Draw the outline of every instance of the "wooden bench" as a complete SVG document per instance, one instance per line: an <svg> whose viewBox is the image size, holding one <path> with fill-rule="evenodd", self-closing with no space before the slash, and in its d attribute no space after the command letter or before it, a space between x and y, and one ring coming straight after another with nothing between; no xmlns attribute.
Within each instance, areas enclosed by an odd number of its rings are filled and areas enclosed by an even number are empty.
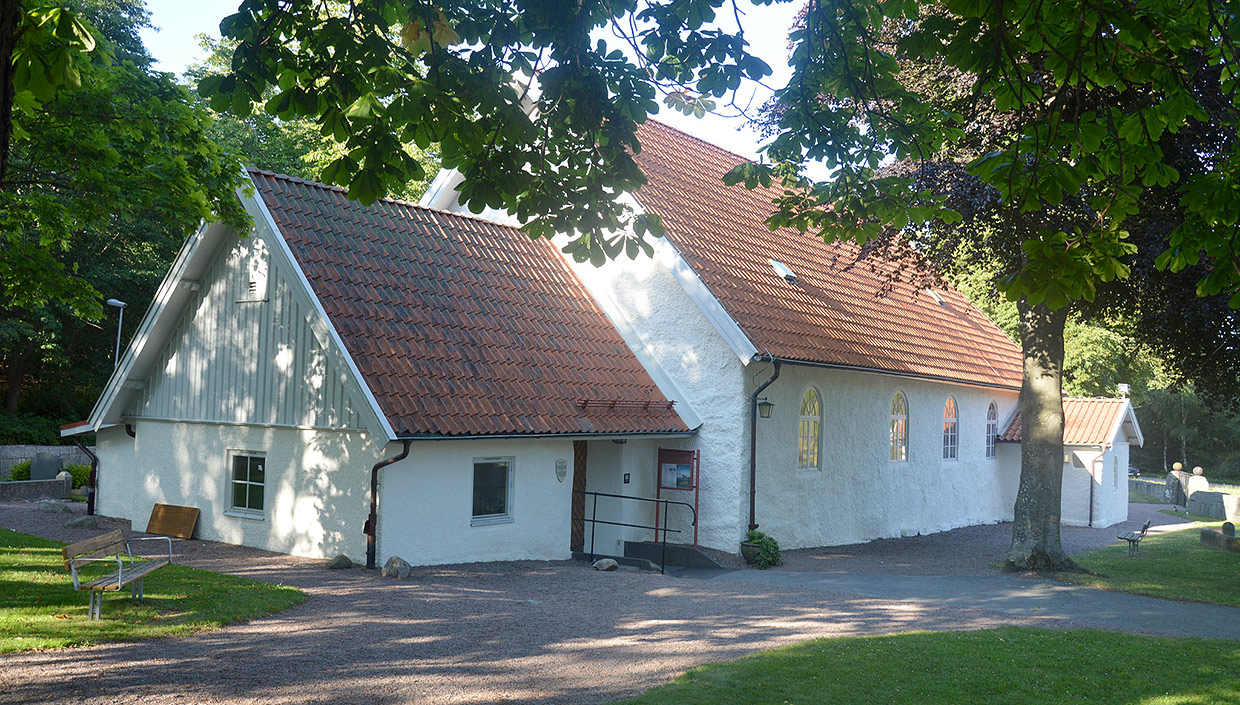
<svg viewBox="0 0 1240 705"><path fill-rule="evenodd" d="M1147 521L1139 532L1128 532L1117 537L1117 538L1128 542L1129 552L1130 557L1138 554L1140 541L1145 538L1151 522Z"/></svg>
<svg viewBox="0 0 1240 705"><path fill-rule="evenodd" d="M89 618L97 620L101 618L102 599L105 592L118 591L129 585L133 598L143 599L143 580L146 575L171 563L171 539L167 537L157 537L126 539L122 531L116 530L83 541L65 546L63 552L66 568L71 574L75 590L89 592ZM164 540L168 542L168 556L143 561L135 562L131 548L132 541ZM80 578L78 569L92 563L110 563L107 573L100 577L84 582Z"/></svg>

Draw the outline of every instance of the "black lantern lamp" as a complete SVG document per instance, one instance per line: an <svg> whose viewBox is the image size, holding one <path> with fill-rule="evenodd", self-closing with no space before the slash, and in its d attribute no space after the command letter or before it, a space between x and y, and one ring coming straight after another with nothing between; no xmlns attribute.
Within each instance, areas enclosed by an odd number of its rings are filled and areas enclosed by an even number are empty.
<svg viewBox="0 0 1240 705"><path fill-rule="evenodd" d="M774 404L770 402L764 397L759 400L757 404L759 415L761 418L766 419L770 418L774 407Z"/></svg>

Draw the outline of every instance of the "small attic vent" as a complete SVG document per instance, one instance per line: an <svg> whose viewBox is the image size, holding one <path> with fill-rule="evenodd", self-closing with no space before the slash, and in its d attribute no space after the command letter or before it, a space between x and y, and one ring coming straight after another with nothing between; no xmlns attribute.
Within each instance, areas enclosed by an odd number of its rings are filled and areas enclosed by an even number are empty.
<svg viewBox="0 0 1240 705"><path fill-rule="evenodd" d="M946 308L946 303L942 296L937 292L931 289L924 289L935 301L939 306Z"/></svg>
<svg viewBox="0 0 1240 705"><path fill-rule="evenodd" d="M253 296L258 293L258 282L255 280L249 280L247 287L247 295Z"/></svg>
<svg viewBox="0 0 1240 705"><path fill-rule="evenodd" d="M788 266L781 262L771 259L770 258L769 262L775 273L791 284L797 284L797 276Z"/></svg>

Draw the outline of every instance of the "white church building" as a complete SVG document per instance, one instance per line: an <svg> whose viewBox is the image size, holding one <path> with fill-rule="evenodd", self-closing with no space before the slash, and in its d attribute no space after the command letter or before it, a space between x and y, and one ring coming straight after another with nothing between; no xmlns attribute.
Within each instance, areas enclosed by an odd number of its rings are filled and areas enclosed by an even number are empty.
<svg viewBox="0 0 1240 705"><path fill-rule="evenodd" d="M507 224L460 214L454 172L441 173L419 206L391 200L361 207L337 188L252 170L253 193L240 195L256 226L244 239L223 225L209 225L188 240L89 419L62 432L99 434L98 510L143 527L154 503L199 507L199 537L309 556L401 557L415 564L568 557L575 551L621 555L627 541L650 540L653 524L671 530L667 540L735 552L747 529L756 525L789 548L835 545L1011 520L1019 475L1019 448L1010 434L1020 385L1020 348L958 292L889 281L892 263L856 263L853 247L765 226L773 193L725 187L720 178L742 158L652 121L641 128L639 162L649 182L629 197L637 209L661 216L666 232L653 257L617 260L597 269L573 263L547 241L533 241ZM1122 505L1095 507L1094 526L1126 519L1126 485ZM1101 503L1109 476L1091 471L1089 487Z"/></svg>

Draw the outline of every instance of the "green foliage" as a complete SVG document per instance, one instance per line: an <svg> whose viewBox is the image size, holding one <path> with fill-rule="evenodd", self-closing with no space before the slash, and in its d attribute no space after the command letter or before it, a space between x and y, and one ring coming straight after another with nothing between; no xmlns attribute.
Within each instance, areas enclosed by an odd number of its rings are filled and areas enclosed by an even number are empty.
<svg viewBox="0 0 1240 705"><path fill-rule="evenodd" d="M210 111L213 119L208 129L209 138L249 166L311 180L324 180L323 176L328 167L346 155L346 149L329 133L323 134L312 119L295 115L278 117L264 110L264 103L274 95L274 90L269 90L264 99L255 101L250 112L243 116L228 110L220 112ZM189 66L183 77L196 95L196 86L205 79L227 73L236 42L217 39L205 34L197 36L201 46L208 54L202 63ZM415 203L429 184L430 177L437 171L439 163L436 145L429 145L424 149L411 142L403 145L404 151L424 165L424 177L401 184L393 184L387 195Z"/></svg>
<svg viewBox="0 0 1240 705"><path fill-rule="evenodd" d="M1210 524L1184 525L1183 529L1150 535L1142 541L1137 559L1129 557L1126 544L1118 544L1074 556L1076 562L1098 574L1063 574L1058 577L1069 582L1105 589L1179 600L1212 603L1240 607L1240 585L1235 578L1240 569L1240 554L1223 551L1201 545L1198 531L1203 528L1219 529L1223 523L1212 519Z"/></svg>
<svg viewBox="0 0 1240 705"><path fill-rule="evenodd" d="M1166 472L1174 462L1182 462L1188 468L1200 465L1211 480L1222 481L1240 477L1240 413L1212 408L1205 404L1193 388L1152 390L1136 407L1146 442L1142 448L1133 448L1131 463L1151 474Z"/></svg>
<svg viewBox="0 0 1240 705"><path fill-rule="evenodd" d="M719 29L715 16L736 17L712 0L609 5L593 3L567 8L557 3L501 3L479 0L434 5L388 0L351 4L249 0L220 24L223 37L237 42L227 74L204 77L198 88L216 111L248 115L260 99L265 112L284 120L309 117L321 133L343 144L343 151L322 174L324 179L348 188L351 197L367 203L427 174L428 161L403 149L409 143L423 149L438 143L443 165L463 173L462 200L474 214L493 207L514 214L534 237L577 232L569 251L582 262L649 250L649 244L624 229L637 215L615 195L636 189L644 180L634 161L635 126L659 110L658 95L661 91L673 108L696 115L728 101L745 78L763 79L771 68L747 51L742 31Z"/></svg>
<svg viewBox="0 0 1240 705"><path fill-rule="evenodd" d="M58 445L60 441L58 424L48 419L36 415L16 413L0 413L0 445Z"/></svg>
<svg viewBox="0 0 1240 705"><path fill-rule="evenodd" d="M89 483L90 465L73 464L64 466L63 470L70 472L72 479L72 487L76 489L84 487ZM31 460L26 460L18 463L10 468L10 481L28 481L31 477Z"/></svg>
<svg viewBox="0 0 1240 705"><path fill-rule="evenodd" d="M1240 647L1229 641L1140 636L1113 632L1005 627L991 630L822 639L766 651L731 662L693 668L682 677L623 703L631 705L752 705L772 703L830 703L834 705L924 705L928 703L1030 705L1171 705L1179 703L1223 703L1233 701L1240 678ZM1164 673L1149 664L1165 662L1181 665Z"/></svg>
<svg viewBox="0 0 1240 705"><path fill-rule="evenodd" d="M198 632L256 618L297 605L305 596L297 589L176 565L164 567L145 578L145 601L132 601L126 593L109 593L104 599L102 620L88 621L86 593L74 591L59 548L64 544L8 530L0 530L0 580L6 587L0 594L0 653L133 641Z"/></svg>
<svg viewBox="0 0 1240 705"><path fill-rule="evenodd" d="M90 465L75 464L65 465L64 470L70 472L72 479L72 488L75 489L86 487L89 482L90 469Z"/></svg>
<svg viewBox="0 0 1240 705"><path fill-rule="evenodd" d="M763 532L756 530L748 530L745 542L757 545L759 549L758 554L751 564L757 568L764 569L769 567L782 565L782 555L777 541Z"/></svg>
<svg viewBox="0 0 1240 705"><path fill-rule="evenodd" d="M32 460L26 460L18 463L11 467L9 479L12 481L27 481L31 479L31 470Z"/></svg>
<svg viewBox="0 0 1240 705"><path fill-rule="evenodd" d="M102 293L134 303L126 330L140 322L141 304L149 299L182 240L206 218L241 226L248 220L233 192L241 176L239 163L208 138L209 114L166 74L154 70L137 33L149 20L140 0L74 0L67 5L90 31L97 48L73 62L79 81L62 84L33 103L20 99L14 105L8 175L0 180L0 359L9 386L23 393L29 383L42 392L24 404L17 393L18 407L53 419L57 425L82 418L108 371L115 328L94 323L103 315Z"/></svg>

